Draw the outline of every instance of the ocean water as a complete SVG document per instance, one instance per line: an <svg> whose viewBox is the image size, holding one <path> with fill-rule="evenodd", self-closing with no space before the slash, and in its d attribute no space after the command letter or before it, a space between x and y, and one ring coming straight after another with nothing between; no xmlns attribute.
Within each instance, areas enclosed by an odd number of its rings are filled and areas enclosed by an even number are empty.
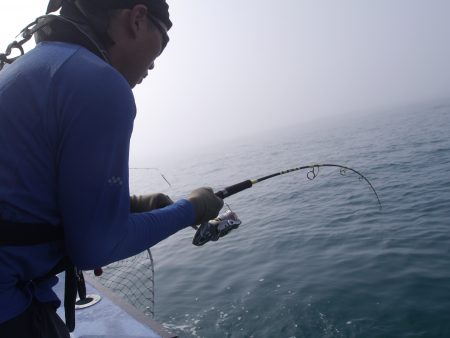
<svg viewBox="0 0 450 338"><path fill-rule="evenodd" d="M132 192L164 191L174 197L184 196L196 187L206 185L219 189L246 179L259 177L293 167L314 163L337 163L357 169L371 181L380 196L383 208L379 210L375 196L366 183L350 172L342 176L338 169L322 168L315 180L307 180L306 171L287 174L261 183L225 200L242 221L241 227L218 241L197 248L190 243L195 231L187 228L152 248L155 261L155 319L183 337L450 337L450 104L435 103L377 112L358 117L347 116L326 126L313 123L255 137L229 144L209 154L205 153L160 168L173 186L168 187L156 172L133 171L131 177Z"/></svg>

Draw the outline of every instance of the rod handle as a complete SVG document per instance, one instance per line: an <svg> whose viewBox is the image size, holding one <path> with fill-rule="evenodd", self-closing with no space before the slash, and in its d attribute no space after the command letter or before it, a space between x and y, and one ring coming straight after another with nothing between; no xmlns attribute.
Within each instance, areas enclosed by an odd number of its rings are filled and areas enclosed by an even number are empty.
<svg viewBox="0 0 450 338"><path fill-rule="evenodd" d="M245 180L245 181L232 185L221 190L215 193L216 195L217 196L223 199L239 192L248 188L252 187L252 181L250 180Z"/></svg>

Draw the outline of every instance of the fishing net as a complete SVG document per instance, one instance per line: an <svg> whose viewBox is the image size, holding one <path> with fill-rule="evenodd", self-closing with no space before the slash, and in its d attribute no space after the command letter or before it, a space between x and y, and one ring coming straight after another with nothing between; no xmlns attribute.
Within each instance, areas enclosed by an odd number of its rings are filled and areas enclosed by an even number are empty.
<svg viewBox="0 0 450 338"><path fill-rule="evenodd" d="M93 271L88 271L84 272L89 277L99 283L112 292L122 298L130 304L148 316L154 317L154 269L153 258L150 249L139 254L120 261L112 263L102 268L103 272L100 276L95 276Z"/></svg>

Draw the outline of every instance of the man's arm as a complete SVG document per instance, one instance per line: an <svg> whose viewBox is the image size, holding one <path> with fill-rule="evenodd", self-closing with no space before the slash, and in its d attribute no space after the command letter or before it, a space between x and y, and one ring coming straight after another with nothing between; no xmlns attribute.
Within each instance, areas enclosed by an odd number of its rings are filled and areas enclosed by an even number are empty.
<svg viewBox="0 0 450 338"><path fill-rule="evenodd" d="M70 73L71 81L67 86L61 74L62 87L58 92L65 97L59 97L57 101L63 103L55 108L61 110L61 125L60 146L58 160L58 194L67 250L74 263L81 268L88 269L103 265L138 253L166 238L180 229L193 224L196 216L193 205L188 200L181 200L164 209L138 214L130 214L130 202L128 180L128 161L129 145L135 112L134 100L127 83L115 71L105 67L99 74L91 74L90 70L78 65L76 74Z"/></svg>

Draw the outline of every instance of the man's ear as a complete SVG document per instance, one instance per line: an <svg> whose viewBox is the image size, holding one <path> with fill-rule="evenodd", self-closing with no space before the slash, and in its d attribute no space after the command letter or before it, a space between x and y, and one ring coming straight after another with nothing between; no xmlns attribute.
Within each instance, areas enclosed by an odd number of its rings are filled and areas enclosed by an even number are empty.
<svg viewBox="0 0 450 338"><path fill-rule="evenodd" d="M131 8L129 14L129 28L130 28L133 35L135 36L143 29L147 30L149 25L148 18L148 10L146 6L141 4L138 4Z"/></svg>

